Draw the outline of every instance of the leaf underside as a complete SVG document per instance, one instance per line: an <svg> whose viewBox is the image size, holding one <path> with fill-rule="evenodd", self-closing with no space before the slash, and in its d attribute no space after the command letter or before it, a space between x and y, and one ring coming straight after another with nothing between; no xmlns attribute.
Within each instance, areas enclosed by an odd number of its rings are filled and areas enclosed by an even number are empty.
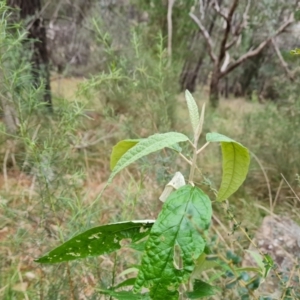
<svg viewBox="0 0 300 300"><path fill-rule="evenodd" d="M178 294L177 289L181 282L186 281L193 270L194 266L194 262L201 254L204 250L205 245L205 241L200 234L209 227L212 214L211 202L207 195L198 188L187 185L180 188L171 194L166 201L158 218L152 228L146 244L141 266L134 287L134 292L139 292L143 286L150 289L150 294L151 298L156 300L163 299L178 300ZM182 262L182 267L176 266L175 259L175 255L176 249L179 249Z"/></svg>
<svg viewBox="0 0 300 300"><path fill-rule="evenodd" d="M74 237L48 253L48 254L34 261L41 263L57 263L85 258L110 253L121 248L120 241L123 239L130 239L133 243L148 235L152 226L155 221L149 220L143 221L136 221L115 223L97 227L88 230Z"/></svg>
<svg viewBox="0 0 300 300"><path fill-rule="evenodd" d="M147 155L162 149L166 147L169 147L173 149L179 149L174 145L180 142L188 141L188 137L183 134L175 132L169 132L167 133L159 134L155 134L145 139L142 139L125 153L122 156L117 162L108 180L109 184L115 176L122 170L137 160Z"/></svg>
<svg viewBox="0 0 300 300"><path fill-rule="evenodd" d="M200 120L199 114L198 107L191 93L187 90L185 92L185 96L188 108L190 119L194 134L196 134L196 133Z"/></svg>
<svg viewBox="0 0 300 300"><path fill-rule="evenodd" d="M239 143L223 135L216 133L208 133L206 136L206 140L209 142L220 142L222 151L222 168L223 170L221 186L218 193L217 200L220 201L224 201L235 192L237 191L242 184L246 178L248 172L250 161L250 157L248 149Z"/></svg>
<svg viewBox="0 0 300 300"><path fill-rule="evenodd" d="M113 170L116 165L123 155L130 149L136 145L143 140L146 140L144 139L130 139L126 140L123 140L119 142L113 147L110 159L110 169ZM167 147L177 152L181 152L182 150L177 143L173 145L169 145L171 146Z"/></svg>

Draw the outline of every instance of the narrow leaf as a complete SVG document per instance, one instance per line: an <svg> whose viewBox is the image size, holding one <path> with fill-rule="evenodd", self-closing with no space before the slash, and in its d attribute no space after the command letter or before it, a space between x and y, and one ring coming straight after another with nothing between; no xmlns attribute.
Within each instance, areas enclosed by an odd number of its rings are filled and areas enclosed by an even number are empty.
<svg viewBox="0 0 300 300"><path fill-rule="evenodd" d="M215 295L218 289L215 287L201 280L195 280L193 288L194 290L191 292L187 292L186 294L188 298L193 299L197 299Z"/></svg>
<svg viewBox="0 0 300 300"><path fill-rule="evenodd" d="M151 220L145 220L141 221L135 221L115 223L97 227L88 230L74 237L48 253L48 254L34 261L41 263L57 263L89 257L93 256L97 256L115 251L121 248L120 241L123 239L131 239L132 242L136 242L149 234L151 228L155 221Z"/></svg>
<svg viewBox="0 0 300 300"><path fill-rule="evenodd" d="M141 141L131 148L119 159L112 172L109 178L108 183L110 183L117 173L118 173L126 167L137 160L151 153L155 152L164 148L169 147L174 148L174 144L181 142L187 141L188 137L183 134L175 132L171 132L167 133L161 134L156 134L149 137L145 139L139 140Z"/></svg>
<svg viewBox="0 0 300 300"><path fill-rule="evenodd" d="M119 142L114 146L111 154L110 163L110 169L113 170L115 166L121 157L131 148L137 144L140 140L136 139L134 140L123 140Z"/></svg>
<svg viewBox="0 0 300 300"><path fill-rule="evenodd" d="M105 290L101 289L98 291L102 294L109 295L114 298L120 300L151 300L151 299L148 294L149 293L143 294L135 294L131 291L119 291L119 292L111 290Z"/></svg>
<svg viewBox="0 0 300 300"><path fill-rule="evenodd" d="M194 135L196 134L197 130L200 120L199 114L198 107L191 93L187 90L185 92L185 96L188 108L191 124L193 128Z"/></svg>
<svg viewBox="0 0 300 300"><path fill-rule="evenodd" d="M135 283L134 290L136 292L140 291L142 287L148 287L152 298L157 300L162 299L178 299L177 287L183 282L187 280L194 268L194 261L203 253L205 246L205 240L200 234L209 227L212 214L211 202L207 195L199 188L186 185L173 192L167 199L157 220L153 226L146 244L141 266ZM176 250L180 250L180 254L183 266L176 266L175 259Z"/></svg>
<svg viewBox="0 0 300 300"><path fill-rule="evenodd" d="M218 193L217 200L220 201L226 200L228 197L238 190L246 178L248 172L250 161L250 157L248 149L239 143L223 135L216 133L208 133L206 136L206 140L209 142L220 142L221 144L223 161L222 165L223 171L221 186Z"/></svg>
<svg viewBox="0 0 300 300"><path fill-rule="evenodd" d="M135 282L136 278L129 278L125 280L117 285L113 287L113 290L119 289L119 288L127 286L133 286Z"/></svg>

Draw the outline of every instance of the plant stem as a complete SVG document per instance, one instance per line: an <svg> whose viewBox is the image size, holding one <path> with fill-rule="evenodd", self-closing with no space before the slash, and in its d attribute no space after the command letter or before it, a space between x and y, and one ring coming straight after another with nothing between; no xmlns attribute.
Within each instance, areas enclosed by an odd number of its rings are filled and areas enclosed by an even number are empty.
<svg viewBox="0 0 300 300"><path fill-rule="evenodd" d="M193 144L194 148L193 146L193 156L191 168L190 170L189 181L190 184L194 185L193 183L195 170L196 166L197 157L197 153L198 149L197 148L198 142L200 135L196 136Z"/></svg>
<svg viewBox="0 0 300 300"><path fill-rule="evenodd" d="M192 165L192 162L181 153L179 153L180 157L181 157L190 165Z"/></svg>
<svg viewBox="0 0 300 300"><path fill-rule="evenodd" d="M197 152L197 154L198 154L204 150L210 143L211 142L208 142L202 146Z"/></svg>

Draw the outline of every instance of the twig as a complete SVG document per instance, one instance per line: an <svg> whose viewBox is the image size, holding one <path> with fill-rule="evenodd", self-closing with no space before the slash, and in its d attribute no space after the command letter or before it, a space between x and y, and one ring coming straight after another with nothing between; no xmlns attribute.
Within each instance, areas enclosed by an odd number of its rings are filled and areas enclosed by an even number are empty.
<svg viewBox="0 0 300 300"><path fill-rule="evenodd" d="M279 197L283 182L283 178L280 182L279 186L277 190L273 204L272 211L272 213L276 205L277 201Z"/></svg>
<svg viewBox="0 0 300 300"><path fill-rule="evenodd" d="M208 142L202 146L198 151L197 149L197 155L205 149L210 143L211 142Z"/></svg>
<svg viewBox="0 0 300 300"><path fill-rule="evenodd" d="M273 201L271 189L270 182L264 168L262 164L258 158L255 154L251 152L251 155L254 157L261 169L265 178L268 190L269 195L269 199L270 211L273 211Z"/></svg>
<svg viewBox="0 0 300 300"><path fill-rule="evenodd" d="M189 165L192 165L192 162L181 153L179 153L179 156L185 160Z"/></svg>
<svg viewBox="0 0 300 300"><path fill-rule="evenodd" d="M296 193L291 186L282 173L281 174L281 175L284 180L291 190L295 196L298 201L300 202L300 198L299 197Z"/></svg>

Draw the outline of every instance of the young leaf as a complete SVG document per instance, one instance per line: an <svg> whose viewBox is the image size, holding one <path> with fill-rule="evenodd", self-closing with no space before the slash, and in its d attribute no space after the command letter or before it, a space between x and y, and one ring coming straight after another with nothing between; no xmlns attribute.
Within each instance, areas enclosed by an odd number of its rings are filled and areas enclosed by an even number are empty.
<svg viewBox="0 0 300 300"><path fill-rule="evenodd" d="M131 139L126 140L123 140L117 143L113 148L110 159L110 169L113 170L117 163L124 154L130 149L140 142L142 139ZM182 150L177 143L168 147L169 148L177 152L181 152Z"/></svg>
<svg viewBox="0 0 300 300"><path fill-rule="evenodd" d="M78 235L51 251L46 255L34 261L41 263L57 263L89 257L93 256L97 256L115 251L121 248L119 242L123 239L131 239L134 243L149 234L151 228L155 221L151 220L145 220L141 221L135 221L115 223L97 227L90 229L85 232Z"/></svg>
<svg viewBox="0 0 300 300"><path fill-rule="evenodd" d="M248 149L239 143L223 135L216 133L208 133L206 136L206 140L209 142L220 142L221 144L223 160L222 166L223 170L222 181L221 186L218 193L217 200L221 201L225 200L236 191L241 186L245 179L248 172L250 161L250 157Z"/></svg>
<svg viewBox="0 0 300 300"><path fill-rule="evenodd" d="M194 290L191 292L187 292L186 294L189 299L197 299L215 295L215 294L218 289L215 287L201 280L195 280L193 287Z"/></svg>
<svg viewBox="0 0 300 300"><path fill-rule="evenodd" d="M107 182L110 183L117 173L118 173L126 167L137 160L151 153L155 152L164 148L169 147L174 148L174 144L181 142L187 141L188 137L183 134L175 132L171 132L167 133L161 134L156 134L149 137L145 139L140 140L136 145L131 148L119 159L112 172Z"/></svg>
<svg viewBox="0 0 300 300"><path fill-rule="evenodd" d="M123 140L119 142L114 146L111 154L110 163L110 169L113 170L115 166L121 157L131 148L137 144L140 140L136 139L134 140Z"/></svg>
<svg viewBox="0 0 300 300"><path fill-rule="evenodd" d="M194 134L196 134L198 126L200 119L199 114L198 107L191 93L187 90L185 92L185 96L188 108L191 124L193 128Z"/></svg>
<svg viewBox="0 0 300 300"><path fill-rule="evenodd" d="M167 199L157 220L153 226L146 244L141 266L135 283L134 290L136 292L140 291L142 287L148 287L152 298L157 300L162 299L178 299L177 287L187 279L193 270L194 266L194 262L201 254L204 250L205 245L205 241L200 234L209 227L212 214L211 202L207 195L200 189L189 185L185 185L172 193ZM176 248L181 254L182 266L177 267L175 260Z"/></svg>
<svg viewBox="0 0 300 300"><path fill-rule="evenodd" d="M195 267L193 273L193 278L197 278L201 276L203 276L202 272L214 268L218 266L218 264L215 259L213 260L207 259L207 255L203 252L199 257L196 262Z"/></svg>

